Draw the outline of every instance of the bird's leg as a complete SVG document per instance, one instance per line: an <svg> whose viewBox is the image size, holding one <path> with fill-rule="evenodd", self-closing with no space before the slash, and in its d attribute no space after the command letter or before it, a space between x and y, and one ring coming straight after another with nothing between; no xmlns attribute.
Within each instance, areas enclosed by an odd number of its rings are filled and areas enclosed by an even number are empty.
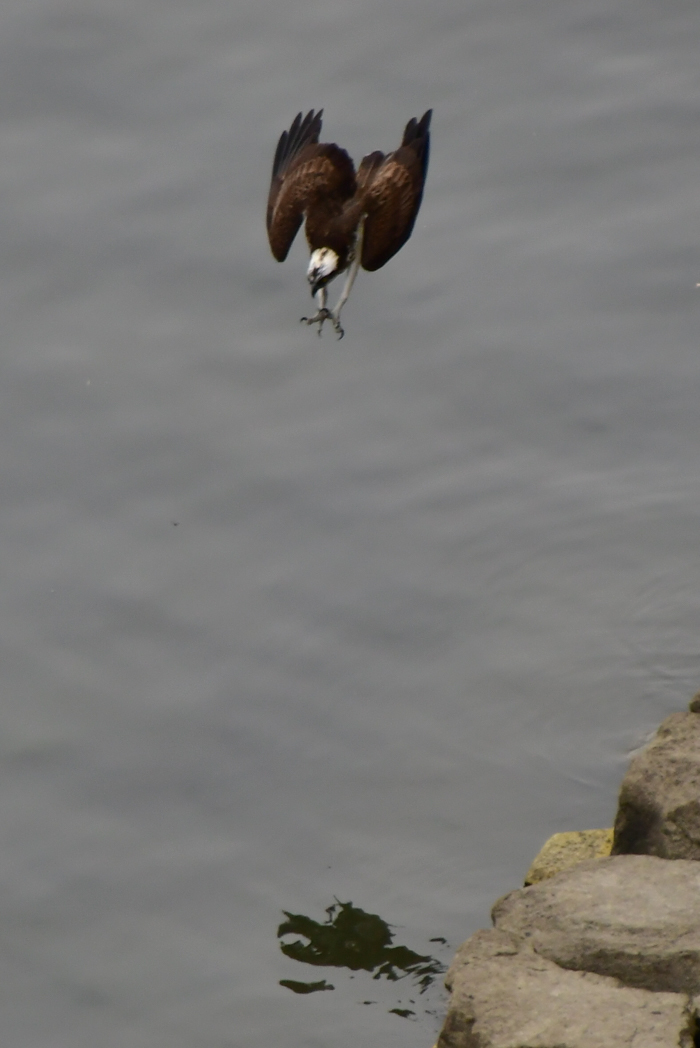
<svg viewBox="0 0 700 1048"><path fill-rule="evenodd" d="M344 335L344 330L340 323L340 312L349 297L350 292L358 272L361 258L365 220L363 216L359 224L349 270L344 287L334 309L327 311L329 317L340 340Z"/></svg>
<svg viewBox="0 0 700 1048"><path fill-rule="evenodd" d="M302 317L300 322L310 325L318 323L318 334L320 338L323 324L326 320L331 319L331 312L326 308L327 296L327 290L325 286L317 292L316 297L319 309L313 317Z"/></svg>

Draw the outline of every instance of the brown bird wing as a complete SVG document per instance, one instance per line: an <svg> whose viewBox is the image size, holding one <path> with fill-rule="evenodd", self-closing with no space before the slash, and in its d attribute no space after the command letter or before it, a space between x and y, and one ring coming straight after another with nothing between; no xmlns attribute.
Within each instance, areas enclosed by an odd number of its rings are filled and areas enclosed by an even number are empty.
<svg viewBox="0 0 700 1048"><path fill-rule="evenodd" d="M373 153L363 159L358 172L358 183L362 195L363 209L366 215L361 260L364 270L374 271L380 268L395 255L410 237L421 202L428 164L430 140L429 126L433 110L428 110L418 122L414 117L406 126L401 146L394 152L385 157L380 153Z"/></svg>
<svg viewBox="0 0 700 1048"><path fill-rule="evenodd" d="M354 166L347 153L334 144L319 144L322 110L315 115L313 109L302 120L302 113L298 114L288 132L284 132L280 138L275 155L267 209L267 230L272 253L279 262L284 261L310 204L325 197L338 196L341 201L353 196L356 188Z"/></svg>

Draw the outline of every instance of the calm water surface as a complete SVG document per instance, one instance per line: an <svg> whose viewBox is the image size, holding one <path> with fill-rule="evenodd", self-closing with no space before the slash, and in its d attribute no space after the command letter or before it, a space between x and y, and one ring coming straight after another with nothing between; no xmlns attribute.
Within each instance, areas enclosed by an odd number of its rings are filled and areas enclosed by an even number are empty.
<svg viewBox="0 0 700 1048"><path fill-rule="evenodd" d="M345 1048L431 1045L443 1000L437 981L420 999L410 981L376 983L367 972L308 968L283 955L275 933L285 911L321 920L336 898L391 923L397 945L447 961L460 940L487 923L491 901L519 883L535 850L552 831L610 825L628 751L700 686L700 413L698 199L698 9L690 0L363 1L10 0L0 12L0 84L2 381L0 385L0 655L2 659L0 857L2 1043L10 1048ZM382 272L360 275L344 315L345 341L317 337L297 321L309 308L303 243L278 267L265 244L263 210L274 142L298 109L325 106L325 132L355 156L396 145L407 118L434 107L434 147L425 200L411 243ZM278 981L326 979L337 989L298 997Z"/></svg>

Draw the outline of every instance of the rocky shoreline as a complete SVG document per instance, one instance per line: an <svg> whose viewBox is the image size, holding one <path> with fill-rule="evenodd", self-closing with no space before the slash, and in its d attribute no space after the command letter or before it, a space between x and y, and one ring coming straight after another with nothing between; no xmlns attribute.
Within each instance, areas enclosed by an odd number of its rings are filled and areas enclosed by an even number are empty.
<svg viewBox="0 0 700 1048"><path fill-rule="evenodd" d="M622 784L614 829L554 835L528 873L525 886L497 900L492 910L493 929L478 931L459 948L445 980L452 997L436 1048L615 1048L700 1048L700 694L691 701L689 711L672 714L660 726L652 741L632 760Z"/></svg>

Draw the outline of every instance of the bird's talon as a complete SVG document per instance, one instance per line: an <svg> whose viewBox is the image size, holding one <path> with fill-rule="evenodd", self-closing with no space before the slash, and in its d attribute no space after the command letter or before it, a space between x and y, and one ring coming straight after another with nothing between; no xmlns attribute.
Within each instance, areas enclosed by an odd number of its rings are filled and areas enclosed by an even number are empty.
<svg viewBox="0 0 700 1048"><path fill-rule="evenodd" d="M326 320L332 320L335 326L335 320L330 310L324 307L322 307L313 317L304 317L300 318L300 323L306 323L307 325L318 324L318 329L317 333L320 338L323 325Z"/></svg>

